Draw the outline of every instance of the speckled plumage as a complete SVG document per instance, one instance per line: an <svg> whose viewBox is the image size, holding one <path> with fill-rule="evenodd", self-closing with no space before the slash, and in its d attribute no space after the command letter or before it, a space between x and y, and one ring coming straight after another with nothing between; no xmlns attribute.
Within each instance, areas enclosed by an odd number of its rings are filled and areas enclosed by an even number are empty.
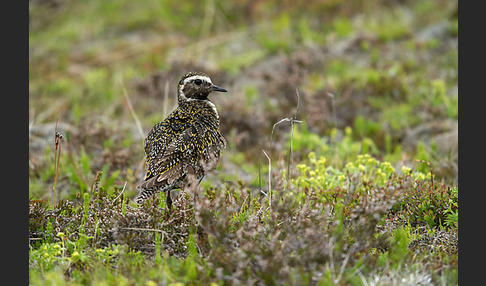
<svg viewBox="0 0 486 286"><path fill-rule="evenodd" d="M204 177L205 171L216 167L220 154L220 150L226 146L226 141L220 131L220 121L215 105L207 98L212 91L226 92L226 90L214 85L206 74L199 72L190 72L183 76L178 85L178 107L165 119L154 126L149 132L144 141L146 158L145 165L146 174L144 179L137 187L139 193L135 200L139 204L143 203L147 198L160 191L168 191L167 201L169 209L171 204L170 190L183 187L190 180L189 176L193 176L199 181Z"/></svg>

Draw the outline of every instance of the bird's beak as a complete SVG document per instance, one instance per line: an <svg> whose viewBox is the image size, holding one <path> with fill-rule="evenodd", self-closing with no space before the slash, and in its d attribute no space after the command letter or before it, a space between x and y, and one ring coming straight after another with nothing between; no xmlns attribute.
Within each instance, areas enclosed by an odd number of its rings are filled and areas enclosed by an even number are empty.
<svg viewBox="0 0 486 286"><path fill-rule="evenodd" d="M214 91L223 92L227 92L227 90L225 89L220 87L213 84L212 86L212 90Z"/></svg>

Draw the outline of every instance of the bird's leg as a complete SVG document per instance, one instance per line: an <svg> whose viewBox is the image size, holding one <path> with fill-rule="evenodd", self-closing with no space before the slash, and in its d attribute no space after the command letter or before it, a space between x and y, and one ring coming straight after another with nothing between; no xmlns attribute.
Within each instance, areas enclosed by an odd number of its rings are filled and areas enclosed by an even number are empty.
<svg viewBox="0 0 486 286"><path fill-rule="evenodd" d="M196 208L196 205L197 197L200 192L196 191L196 192L194 192L193 203L194 208ZM204 177L205 176L201 176L198 181L196 186L196 190L198 190L197 189L199 186L201 182Z"/></svg>
<svg viewBox="0 0 486 286"><path fill-rule="evenodd" d="M166 209L170 210L172 205L171 192L170 190L167 191L166 200Z"/></svg>

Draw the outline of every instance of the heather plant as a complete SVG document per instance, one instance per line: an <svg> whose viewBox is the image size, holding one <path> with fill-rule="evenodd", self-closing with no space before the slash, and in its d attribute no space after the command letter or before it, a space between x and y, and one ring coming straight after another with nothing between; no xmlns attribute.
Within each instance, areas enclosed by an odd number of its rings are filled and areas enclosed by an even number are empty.
<svg viewBox="0 0 486 286"><path fill-rule="evenodd" d="M241 208L252 200L250 193L240 196L231 196L228 191L219 193L216 197L198 202L196 206L201 229L208 235L211 247L207 262L218 278L229 283L238 283L238 281L255 281L262 284L279 284L285 281L300 281L305 284L318 282L341 283L352 281L354 273L370 258L369 253L373 248L385 248L386 235L375 234L375 227L385 216L388 210L397 202L411 182L411 177L393 177L379 185L367 187L368 195L363 195L361 189L363 184L359 177L348 173L345 184L333 186L334 200L323 199L326 195L322 188L292 185L284 189L276 190L270 207L269 197L263 197L260 208ZM241 217L241 209L247 212L246 219L240 220L236 226L232 218ZM319 168L318 172L327 170Z"/></svg>
<svg viewBox="0 0 486 286"><path fill-rule="evenodd" d="M433 184L430 180L416 180L407 191L406 195L402 201L394 207L395 210L402 219L413 225L425 223L431 228L438 227L457 227L458 219L458 186L451 187L440 183Z"/></svg>
<svg viewBox="0 0 486 286"><path fill-rule="evenodd" d="M138 208L133 208L122 194L109 194L102 188L83 194L83 204L77 205L61 200L53 210L44 203L32 201L30 205L31 277L47 277L61 269L72 279L79 281L100 277L100 269L111 272L110 267L127 268L127 275L117 279L139 281L145 277L164 283L171 281L238 284L247 281L262 285L287 283L306 284L312 283L358 284L367 279L362 273L386 271L399 271L408 261L413 262L415 258L407 246L421 243L429 234L413 234L413 228L401 228L399 224L387 225L388 220L396 216L405 219L407 215L419 215L420 207L406 209L401 206L407 202L424 199L410 196L410 190L423 190L430 185L414 178L409 174L398 175L390 165L368 156L359 156L342 170L336 169L337 176L343 176L342 180L332 180L324 159L310 155L311 166L299 166L301 173L289 182L275 182L272 198L265 192L254 193L242 183L229 183L205 191L203 195L194 196L199 190L187 190L174 203L174 210L169 212L159 207L165 200L163 193ZM147 270L139 271L140 267L159 271L157 275ZM285 180L284 176L276 176L274 180ZM276 173L286 173L282 169ZM130 263L123 259L133 259Z"/></svg>

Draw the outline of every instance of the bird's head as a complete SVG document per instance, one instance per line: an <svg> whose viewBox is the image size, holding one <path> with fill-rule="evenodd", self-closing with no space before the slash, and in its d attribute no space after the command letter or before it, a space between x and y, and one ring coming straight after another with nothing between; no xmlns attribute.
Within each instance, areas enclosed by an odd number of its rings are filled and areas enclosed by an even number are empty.
<svg viewBox="0 0 486 286"><path fill-rule="evenodd" d="M200 72L189 72L183 76L179 82L178 87L178 95L179 101L198 100L207 100L210 93L214 91L223 92L227 92L227 90L213 84L209 76L204 73Z"/></svg>

